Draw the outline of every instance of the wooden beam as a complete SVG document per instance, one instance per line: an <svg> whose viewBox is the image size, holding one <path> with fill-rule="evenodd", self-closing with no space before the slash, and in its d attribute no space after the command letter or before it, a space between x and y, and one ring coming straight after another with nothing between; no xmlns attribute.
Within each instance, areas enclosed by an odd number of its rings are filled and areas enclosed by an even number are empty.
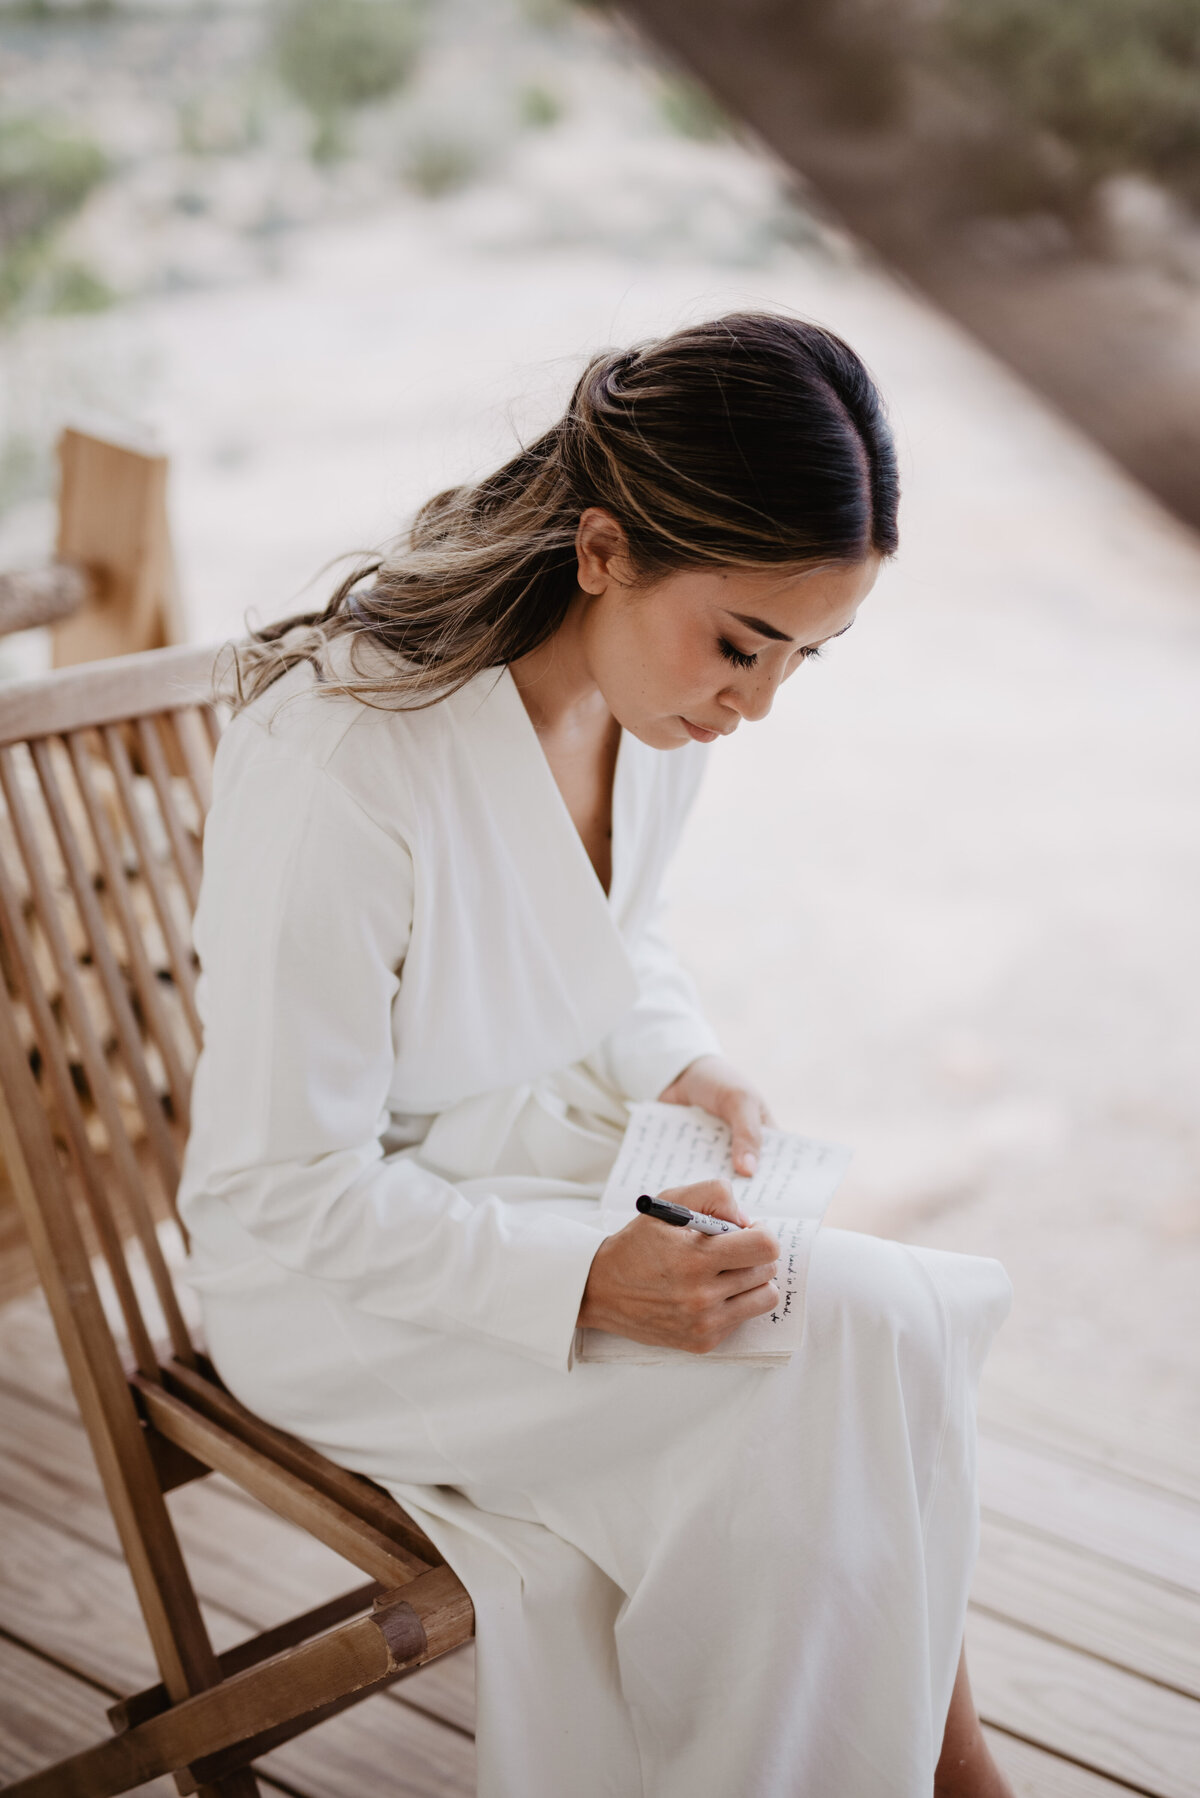
<svg viewBox="0 0 1200 1798"><path fill-rule="evenodd" d="M382 1488L328 1459L303 1442L263 1422L221 1387L206 1357L197 1370L173 1361L164 1361L161 1370L163 1384L209 1420L334 1501L430 1566L440 1564L442 1558L429 1538Z"/></svg>
<svg viewBox="0 0 1200 1798"><path fill-rule="evenodd" d="M32 678L0 686L0 746L19 741L31 735L50 735L110 724L160 710L165 703L178 706L208 702L211 698L213 670L220 646L181 645L165 651L135 653L60 674Z"/></svg>
<svg viewBox="0 0 1200 1798"><path fill-rule="evenodd" d="M223 1677L227 1678L366 1610L383 1592L377 1581L371 1581L283 1623L273 1626L219 1654L218 1659ZM170 1708L170 1696L161 1682L117 1701L108 1711L109 1720L115 1732L125 1731Z"/></svg>
<svg viewBox="0 0 1200 1798"><path fill-rule="evenodd" d="M91 583L85 570L69 563L55 562L41 568L0 574L0 636L55 623L78 611L90 599Z"/></svg>
<svg viewBox="0 0 1200 1798"><path fill-rule="evenodd" d="M178 602L166 507L167 458L145 442L106 440L69 427L59 440L60 483L57 559L85 568L91 582L87 604L52 626L52 655L55 668L180 643L185 635Z"/></svg>
<svg viewBox="0 0 1200 1798"><path fill-rule="evenodd" d="M101 1548L59 1528L59 1520L0 1500L0 1616L4 1637L23 1644L104 1694L107 1705L155 1679L153 1661L126 1569L115 1548ZM302 1739L271 1751L272 1767L291 1788L327 1798L459 1798L474 1798L475 1784L468 1776L474 1720L473 1660L469 1647L399 1675L370 1703L305 1733ZM255 1647L273 1633L280 1597L244 1578L245 1612L236 1616L212 1602L205 1608L225 1673L241 1670L236 1659L248 1649L247 1630L267 1624ZM27 1763L13 1766L7 1752L24 1727L24 1698L0 1692L0 1783L108 1736L102 1708L94 1711L84 1732L58 1745L46 1738ZM291 1602L302 1607L309 1596L303 1558L291 1552L303 1539L289 1526L263 1514L269 1532L256 1535L257 1551L277 1578L291 1581ZM220 1553L220 1532L214 1528L210 1544L189 1555L199 1586L208 1581L212 1556ZM237 1518L224 1518L227 1533L237 1528Z"/></svg>
<svg viewBox="0 0 1200 1798"><path fill-rule="evenodd" d="M150 1423L163 1435L217 1471L223 1473L279 1515L301 1526L373 1579L390 1588L425 1575L429 1566L378 1528L355 1515L335 1499L311 1487L307 1481L195 1411L186 1402L140 1376L131 1383Z"/></svg>
<svg viewBox="0 0 1200 1798"><path fill-rule="evenodd" d="M173 1706L171 1710L9 1788L12 1798L114 1798L136 1785L248 1740L349 1693L381 1686L403 1668L432 1657L463 1637L465 1593L449 1568L437 1568L377 1602L373 1615L344 1625Z"/></svg>

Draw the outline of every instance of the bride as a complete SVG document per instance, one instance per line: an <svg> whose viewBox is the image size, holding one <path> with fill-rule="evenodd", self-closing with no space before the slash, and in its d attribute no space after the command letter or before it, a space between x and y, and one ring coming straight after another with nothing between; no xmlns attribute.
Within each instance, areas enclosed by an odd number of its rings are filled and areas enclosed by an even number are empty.
<svg viewBox="0 0 1200 1798"><path fill-rule="evenodd" d="M320 613L285 619L229 649L233 719L219 745L196 932L205 1033L180 1200L212 1358L232 1391L263 1417L388 1488L424 1527L469 1589L477 1615L479 1794L491 1798L1003 1798L971 1701L961 1636L978 1537L974 1390L1011 1292L998 1262L822 1228L811 1251L803 1346L782 1368L714 1362L705 1353L775 1301L776 1240L764 1224L712 1238L643 1217L606 1234L596 1204L634 1100L700 1105L731 1125L737 1169L750 1172L769 1110L754 1085L726 1061L659 920L658 889L714 740L765 717L782 683L854 622L898 536L896 459L878 395L859 358L830 332L782 315L736 314L588 363L562 419L488 478L431 499L394 552L355 571ZM690 1351L690 1358L646 1366L575 1363L579 1325ZM710 1181L668 1195L737 1221L729 1186Z"/></svg>

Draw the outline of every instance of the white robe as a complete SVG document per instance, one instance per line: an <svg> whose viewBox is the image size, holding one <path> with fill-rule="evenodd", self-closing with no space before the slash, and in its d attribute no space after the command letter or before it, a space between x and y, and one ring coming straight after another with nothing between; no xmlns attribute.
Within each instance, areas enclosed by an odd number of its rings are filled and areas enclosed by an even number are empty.
<svg viewBox="0 0 1200 1798"><path fill-rule="evenodd" d="M657 923L658 888L704 765L700 747L657 753L623 732L614 779L612 893L601 889L508 670L493 669L421 712L384 711L315 691L308 668L291 671L232 723L218 748L196 930L204 1036L180 1197L210 1350L230 1389L263 1416L386 1486L421 1522L470 1589L477 1610L480 1798L928 1798L954 1675L977 1536L974 1399L981 1363L1011 1296L999 1263L822 1230L812 1254L804 1345L787 1367L574 1365L574 1324L599 1234L597 1199L625 1122L625 1100L651 1098L716 1041Z"/></svg>

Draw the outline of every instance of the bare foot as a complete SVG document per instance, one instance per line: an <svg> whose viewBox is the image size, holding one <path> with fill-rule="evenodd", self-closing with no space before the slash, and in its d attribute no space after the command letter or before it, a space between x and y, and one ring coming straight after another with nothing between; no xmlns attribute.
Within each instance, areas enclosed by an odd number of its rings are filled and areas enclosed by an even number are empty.
<svg viewBox="0 0 1200 1798"><path fill-rule="evenodd" d="M976 1713L969 1683L964 1649L961 1656L948 1714L942 1749L935 1775L934 1798L1016 1798L1013 1789L994 1761Z"/></svg>

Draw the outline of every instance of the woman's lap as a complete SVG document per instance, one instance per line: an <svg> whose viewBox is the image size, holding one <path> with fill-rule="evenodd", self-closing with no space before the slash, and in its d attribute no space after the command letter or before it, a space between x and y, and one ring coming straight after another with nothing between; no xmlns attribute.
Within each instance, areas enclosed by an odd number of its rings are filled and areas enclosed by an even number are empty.
<svg viewBox="0 0 1200 1798"><path fill-rule="evenodd" d="M824 1229L817 1236L809 1278L804 1346L785 1368L711 1362L638 1366L580 1364L565 1375L481 1343L438 1337L364 1315L289 1281L262 1299L207 1302L211 1350L230 1386L256 1410L390 1488L422 1521L475 1598L479 1622L481 1797L597 1794L759 1798L837 1790L841 1798L927 1791L953 1678L975 1544L974 1389L982 1359L1010 1298L999 1264ZM742 1713L738 1727L717 1726L734 1705ZM560 1716L571 1705L577 1721L564 1736Z"/></svg>
<svg viewBox="0 0 1200 1798"><path fill-rule="evenodd" d="M206 1321L213 1358L232 1389L259 1413L382 1483L449 1485L506 1494L502 1508L527 1517L580 1500L619 1507L713 1485L724 1463L752 1464L781 1430L822 1444L809 1472L817 1483L839 1439L865 1432L876 1450L899 1428L921 1493L929 1492L943 1435L949 1374L956 1356L977 1369L1007 1305L1007 1281L994 1261L924 1250L846 1231L819 1231L809 1277L804 1344L788 1366L774 1369L710 1361L639 1366L578 1364L566 1375L488 1344L417 1330L356 1311L311 1282L286 1277L269 1294L206 1301Z"/></svg>

